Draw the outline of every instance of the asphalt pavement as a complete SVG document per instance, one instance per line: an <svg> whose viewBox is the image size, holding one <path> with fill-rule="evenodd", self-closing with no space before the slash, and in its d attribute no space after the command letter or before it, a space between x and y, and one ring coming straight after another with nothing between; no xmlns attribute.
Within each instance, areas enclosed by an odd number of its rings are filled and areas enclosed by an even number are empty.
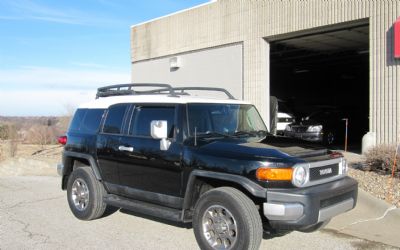
<svg viewBox="0 0 400 250"><path fill-rule="evenodd" d="M15 176L0 178L0 249L131 249L198 249L192 229L181 225L174 224L122 210L112 209L105 217L92 221L80 221L73 216L69 209L66 198L66 193L60 190L60 181L59 177L39 176ZM354 210L333 220L327 229L312 233L293 232L284 236L264 239L260 249L397 249L400 245L398 240L399 210L395 209L388 210L388 206L376 205L376 201L360 192L359 206Z"/></svg>

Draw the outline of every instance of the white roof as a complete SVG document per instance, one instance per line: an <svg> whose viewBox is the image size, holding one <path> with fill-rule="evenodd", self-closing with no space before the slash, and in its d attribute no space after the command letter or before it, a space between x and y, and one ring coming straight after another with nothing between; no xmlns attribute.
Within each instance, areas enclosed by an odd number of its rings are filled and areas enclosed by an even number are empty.
<svg viewBox="0 0 400 250"><path fill-rule="evenodd" d="M102 97L93 101L80 105L79 108L98 109L105 109L112 105L120 103L139 103L174 104L201 103L229 104L251 104L244 101L229 99L221 99L209 98L190 96L183 96L173 97L165 95L126 95L124 96L118 96Z"/></svg>

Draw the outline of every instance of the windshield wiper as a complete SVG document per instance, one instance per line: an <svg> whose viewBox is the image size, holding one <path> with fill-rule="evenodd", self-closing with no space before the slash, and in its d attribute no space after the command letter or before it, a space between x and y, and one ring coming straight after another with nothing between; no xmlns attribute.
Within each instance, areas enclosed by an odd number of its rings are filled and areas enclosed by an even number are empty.
<svg viewBox="0 0 400 250"><path fill-rule="evenodd" d="M213 132L197 133L197 137L204 138L215 138L222 137L226 138L231 137L230 135L222 133L211 131Z"/></svg>

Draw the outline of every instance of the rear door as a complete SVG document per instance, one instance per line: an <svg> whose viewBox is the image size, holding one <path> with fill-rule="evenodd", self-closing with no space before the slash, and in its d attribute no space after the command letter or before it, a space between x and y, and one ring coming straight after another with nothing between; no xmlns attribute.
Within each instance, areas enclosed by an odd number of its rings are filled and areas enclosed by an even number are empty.
<svg viewBox="0 0 400 250"><path fill-rule="evenodd" d="M120 184L119 183L118 168L118 163L119 159L122 155L122 153L119 149L121 136L123 132L124 127L123 125L129 110L131 104L119 104L108 107L110 108L106 112L103 126L97 138L97 155L99 167L101 173L102 179L107 188L109 192L114 193L120 193L118 190L116 185Z"/></svg>
<svg viewBox="0 0 400 250"><path fill-rule="evenodd" d="M181 196L181 183L182 171L180 155L182 145L176 139L177 124L176 113L177 109L175 105L136 105L127 124L129 124L128 134L121 138L120 145L123 149L119 154L119 174L120 182L123 187L125 196L165 205L172 207L180 207L182 202ZM160 150L160 140L152 138L150 134L150 123L154 120L166 120L168 123L169 139L171 142L169 149L165 151Z"/></svg>

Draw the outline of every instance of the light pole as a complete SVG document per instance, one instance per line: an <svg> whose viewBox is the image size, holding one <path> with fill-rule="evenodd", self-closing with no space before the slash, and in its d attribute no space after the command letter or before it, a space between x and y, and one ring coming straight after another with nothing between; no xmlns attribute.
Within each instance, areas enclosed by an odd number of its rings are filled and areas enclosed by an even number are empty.
<svg viewBox="0 0 400 250"><path fill-rule="evenodd" d="M350 119L346 118L341 119L345 121L345 140L344 151L347 152L347 148L348 132L348 120Z"/></svg>

